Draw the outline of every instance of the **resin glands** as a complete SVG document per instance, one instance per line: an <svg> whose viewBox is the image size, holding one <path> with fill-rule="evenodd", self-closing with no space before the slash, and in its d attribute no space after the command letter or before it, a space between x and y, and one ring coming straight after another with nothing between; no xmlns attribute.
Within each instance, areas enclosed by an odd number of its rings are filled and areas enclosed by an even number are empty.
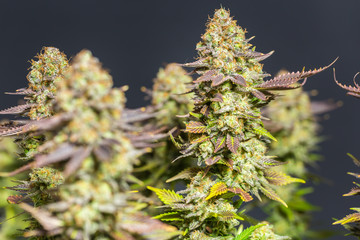
<svg viewBox="0 0 360 240"><path fill-rule="evenodd" d="M266 144L270 139L276 140L264 127L260 108L276 97L271 90L284 90L297 88L301 86L297 82L322 71L330 66L310 71L295 72L281 75L264 82L263 78L267 76L263 71L260 62L270 56L273 52L265 54L256 51L245 36L245 31L230 17L230 13L224 9L215 10L214 17L209 20L206 31L197 47L199 58L196 62L184 64L183 66L196 68L192 71L200 75L194 82L191 92L195 93L194 102L194 110L190 112L185 124L184 132L188 133L188 141L182 144L176 143L181 149L180 153L185 157L191 156L197 159L199 167L187 169L174 178L191 180L185 190L176 193L150 187L171 210L157 217L166 221L175 221L175 225L184 231L184 239L197 239L198 233L206 234L209 239L232 239L236 231L236 227L242 219L241 215L236 212L243 201L252 201L252 194L261 200L260 193L287 206L270 185L284 185L294 182L304 181L269 169L283 163L266 154L267 149ZM238 196L239 200L235 202L231 201L234 196ZM164 200L163 196L170 197Z"/></svg>

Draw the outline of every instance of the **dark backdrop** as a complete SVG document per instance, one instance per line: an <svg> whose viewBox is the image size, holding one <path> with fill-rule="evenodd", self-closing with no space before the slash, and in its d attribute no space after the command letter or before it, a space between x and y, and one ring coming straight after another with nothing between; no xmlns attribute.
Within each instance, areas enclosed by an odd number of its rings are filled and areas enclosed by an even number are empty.
<svg viewBox="0 0 360 240"><path fill-rule="evenodd" d="M59 48L69 56L73 56L83 48L90 49L103 63L106 68L111 70L116 86L129 85L130 89L127 93L129 107L138 107L144 104L143 93L139 90L141 86L150 87L158 68L165 63L174 62L190 62L196 55L195 46L204 30L208 15L221 6L229 9L240 25L248 30L248 36L257 35L252 43L257 46L258 51L267 52L275 49L275 54L265 62L264 70L274 75L281 67L291 71L322 66L331 62L335 57L341 56L335 65L338 79L345 83L350 83L354 74L360 70L360 0L305 0L299 1L281 0L224 0L220 1L202 0L184 0L180 1L160 0L105 1L85 0L60 1L48 0L17 1L3 0L0 4L0 82L0 92L14 90L25 86L28 62L44 46L54 46ZM315 191L309 198L314 204L322 206L322 211L315 213L316 226L341 230L343 228L331 226L333 216L339 218L350 212L349 207L360 207L360 203L355 197L347 198L340 196L352 187L353 178L345 173L349 171L357 171L350 159L346 155L347 151L360 157L360 146L358 142L360 130L357 125L359 118L360 101L345 95L345 91L335 85L331 69L309 79L305 87L307 90L316 89L320 92L318 99L328 99L341 100L345 103L342 108L332 112L329 120L322 122L323 129L322 134L328 139L320 145L324 158L316 172L330 180L329 184L315 185ZM1 107L13 106L17 101L15 97L0 94ZM342 235L330 239L345 239Z"/></svg>

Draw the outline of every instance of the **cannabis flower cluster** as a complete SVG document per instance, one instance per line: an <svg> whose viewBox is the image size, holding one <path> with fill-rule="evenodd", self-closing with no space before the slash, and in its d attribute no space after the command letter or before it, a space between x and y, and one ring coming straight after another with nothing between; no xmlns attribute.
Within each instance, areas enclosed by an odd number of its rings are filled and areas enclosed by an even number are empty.
<svg viewBox="0 0 360 240"><path fill-rule="evenodd" d="M227 10L220 8L208 22L205 31L196 47L199 56L195 62L182 64L171 63L159 70L151 90L143 88L151 99L151 105L135 109L126 108L126 87L114 88L112 77L90 51L82 50L70 62L62 52L53 47L45 47L31 64L27 87L10 94L25 95L23 104L3 110L0 114L14 114L21 118L0 124L0 136L14 138L17 154L9 155L14 164L9 172L0 172L1 177L18 177L13 182L5 181L6 189L18 193L7 197L7 202L14 208L23 210L27 218L19 236L35 240L57 239L68 240L159 240L176 239L199 240L267 240L300 239L308 229L308 212L314 209L302 196L309 190L299 186L308 178L307 165L316 161L312 152L320 141L316 134L317 127L308 95L300 89L308 78L330 67L333 63L322 68L307 71L287 72L266 80L271 75L264 72L262 62L274 53L258 53L245 35L246 31L238 25ZM270 216L266 221L253 219L246 211L247 206L259 206L263 198ZM360 221L357 213L335 223ZM360 88L342 86L354 95L359 96ZM280 99L278 91L291 90ZM189 74L182 68L193 68ZM360 192L355 188L352 195Z"/></svg>

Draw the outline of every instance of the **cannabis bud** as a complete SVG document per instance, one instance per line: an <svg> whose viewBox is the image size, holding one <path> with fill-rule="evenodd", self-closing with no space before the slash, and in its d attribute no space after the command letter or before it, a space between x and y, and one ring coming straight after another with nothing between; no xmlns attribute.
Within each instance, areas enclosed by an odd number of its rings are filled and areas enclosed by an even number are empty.
<svg viewBox="0 0 360 240"><path fill-rule="evenodd" d="M278 76L264 82L263 78L269 76L262 71L262 62L274 52L264 53L256 52L245 36L245 31L240 28L225 9L220 9L215 11L214 17L208 21L206 32L196 47L200 58L195 62L182 65L195 68L193 72L200 75L194 82L191 90L194 94L194 110L188 114L184 131L188 134L188 141L184 143L176 143L180 148L181 157L191 156L197 159L199 167L186 169L167 181L181 179L190 179L186 189L176 193L167 189L162 190L150 187L171 210L155 217L162 220L178 222L177 226L186 233L184 239L203 239L232 239L230 235L236 233L236 227L243 218L237 211L242 202L252 201L252 194L261 200L260 193L287 206L270 185L284 185L294 182L304 181L270 169L284 163L266 155L267 149L266 143L271 139L276 140L264 127L260 109L276 97L271 90L284 90L297 88L302 85L297 82L322 71L330 66L309 71L294 72ZM240 197L236 202L231 201L234 196Z"/></svg>

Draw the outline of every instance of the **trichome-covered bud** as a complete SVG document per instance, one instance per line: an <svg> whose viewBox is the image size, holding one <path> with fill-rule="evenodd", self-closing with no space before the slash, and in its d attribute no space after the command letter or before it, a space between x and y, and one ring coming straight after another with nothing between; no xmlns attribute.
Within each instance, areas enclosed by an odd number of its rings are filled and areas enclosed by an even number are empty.
<svg viewBox="0 0 360 240"><path fill-rule="evenodd" d="M192 83L192 79L182 67L175 63L171 63L164 68L160 68L159 72L154 80L154 84L151 93L152 101L152 105L157 107L159 112L156 117L157 123L160 125L171 127L176 127L182 124L180 119L175 116L178 115L184 115L188 113L193 108L193 104L191 100L191 94L186 94L189 90L188 86Z"/></svg>
<svg viewBox="0 0 360 240"><path fill-rule="evenodd" d="M264 54L256 51L245 36L245 30L238 26L226 9L220 9L215 11L214 17L209 20L206 31L201 40L197 45L199 59L192 63L183 64L183 66L195 68L193 72L200 75L195 81L191 91L195 93L194 102L194 110L189 113L184 131L188 134L188 140L185 144L177 143L181 149L182 157L192 156L197 158L199 168L184 170L175 179L190 179L187 189L181 192L182 200L178 195L179 202L164 202L178 218L183 219L179 227L185 231L184 239L196 239L193 235L197 230L215 239L228 239L222 236L235 234L237 225L242 218L237 213L239 202L235 203L231 200L236 195L240 197L240 201L252 201L252 194L260 199L260 192L269 198L287 205L276 193L270 185L284 185L294 182L304 181L270 169L282 163L266 155L267 149L266 142L276 139L264 128L260 109L276 96L269 91L276 90L286 90L300 87L299 80L304 79L324 70L328 67L307 71L297 72L281 75L267 81L262 80L269 74L264 73L260 62L270 56L273 52ZM158 196L168 190L155 189ZM158 219L167 219L166 213Z"/></svg>
<svg viewBox="0 0 360 240"><path fill-rule="evenodd" d="M25 181L14 181L21 184L11 187L6 188L22 193L22 196L16 195L8 197L8 202L10 203L17 204L24 201L29 202L30 199L32 204L36 207L41 206L48 203L56 198L56 194L55 190L65 181L59 170L47 167L39 168L32 169L32 171L29 175L29 180Z"/></svg>
<svg viewBox="0 0 360 240"><path fill-rule="evenodd" d="M7 94L24 95L25 104L10 108L0 111L0 114L14 114L27 117L26 119L19 121L11 121L0 126L0 136L15 136L28 130L30 125L31 125L38 120L52 116L54 111L53 106L57 88L54 83L62 81L64 72L68 69L68 61L65 55L56 48L52 47L44 47L39 55L37 55L38 61L32 60L29 74L27 75L28 83L28 87L20 89L13 93L9 93ZM31 159L37 152L37 147L44 142L44 136L32 136L24 135L20 138L17 138L16 141L22 150L19 154L22 159L27 160Z"/></svg>
<svg viewBox="0 0 360 240"><path fill-rule="evenodd" d="M31 63L30 71L27 77L29 83L27 88L18 89L16 92L7 94L25 95L25 104L14 107L1 111L0 114L20 114L24 116L28 116L31 120L41 119L42 118L51 116L53 112L52 106L54 97L56 92L55 82L61 80L64 73L68 67L68 61L65 55L56 48L52 47L44 47L41 53L37 56L38 60L32 60Z"/></svg>

